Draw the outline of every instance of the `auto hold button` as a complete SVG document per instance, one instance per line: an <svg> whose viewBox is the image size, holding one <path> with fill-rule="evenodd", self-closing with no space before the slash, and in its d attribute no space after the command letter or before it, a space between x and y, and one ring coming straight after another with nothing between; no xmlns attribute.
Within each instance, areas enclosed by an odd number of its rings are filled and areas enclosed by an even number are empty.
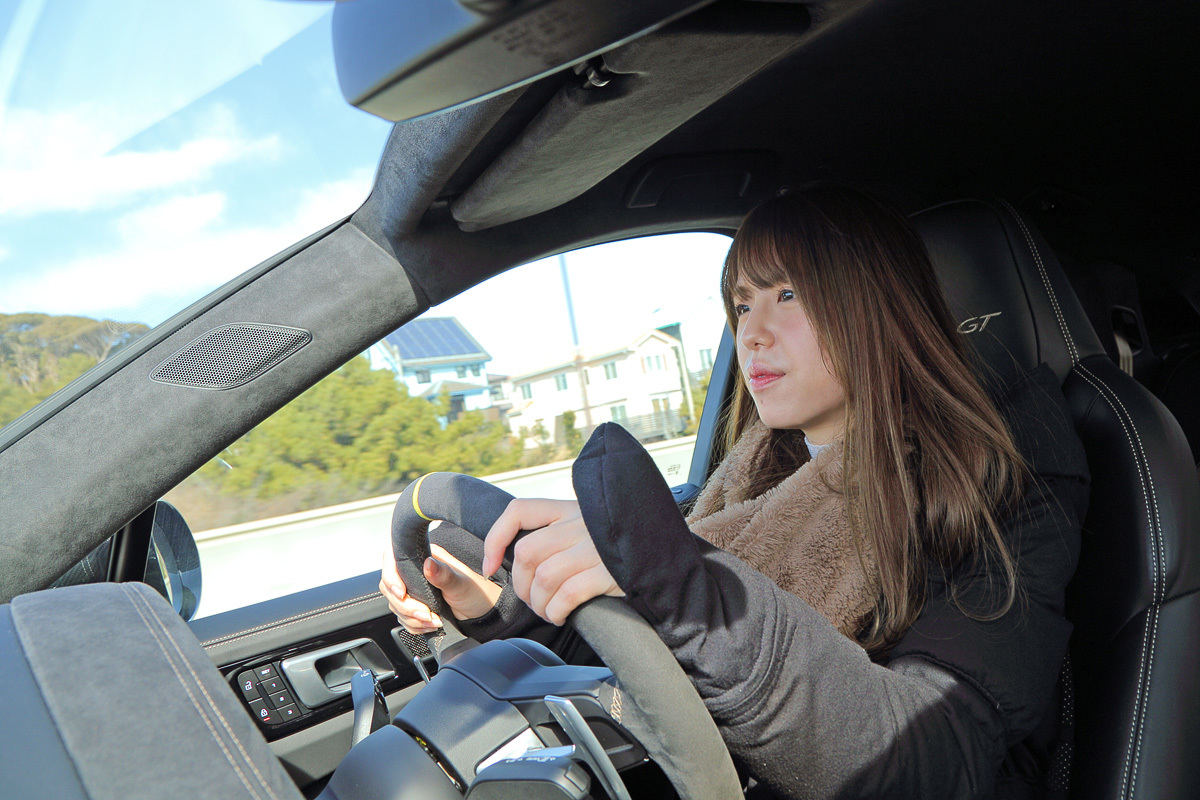
<svg viewBox="0 0 1200 800"><path fill-rule="evenodd" d="M276 712L268 707L262 699L256 699L249 702L252 714L263 723L273 724L278 721L278 716Z"/></svg>

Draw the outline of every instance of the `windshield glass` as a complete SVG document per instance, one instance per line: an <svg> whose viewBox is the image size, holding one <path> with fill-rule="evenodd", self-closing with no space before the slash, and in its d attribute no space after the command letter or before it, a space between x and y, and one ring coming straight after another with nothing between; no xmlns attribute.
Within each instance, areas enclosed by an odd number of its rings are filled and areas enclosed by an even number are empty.
<svg viewBox="0 0 1200 800"><path fill-rule="evenodd" d="M252 266L354 210L366 198L390 124L347 105L338 88L332 59L330 25L332 4L214 0L202 3L165 3L152 0L19 0L0 4L0 425L6 424L164 319Z"/></svg>

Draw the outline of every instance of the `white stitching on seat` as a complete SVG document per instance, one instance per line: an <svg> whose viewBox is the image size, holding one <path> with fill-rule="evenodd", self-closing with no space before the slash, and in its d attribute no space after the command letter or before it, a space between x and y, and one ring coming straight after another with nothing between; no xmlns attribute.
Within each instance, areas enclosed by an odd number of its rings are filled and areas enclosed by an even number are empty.
<svg viewBox="0 0 1200 800"><path fill-rule="evenodd" d="M234 732L221 710L184 654L177 640L154 608L143 597L138 598L159 624L184 665L187 669L209 705L234 743L240 753L268 793L274 798L275 795L268 782L244 748L241 741Z"/></svg>
<svg viewBox="0 0 1200 800"><path fill-rule="evenodd" d="M1059 304L1054 290L1044 266L1039 249L1023 219L1013 206L1006 201L1001 200L1002 204L1014 218L1020 227L1030 251L1033 256L1058 322L1059 327L1073 364L1080 360L1079 355Z"/></svg>
<svg viewBox="0 0 1200 800"><path fill-rule="evenodd" d="M250 795L258 800L262 800L262 796L249 782L246 775L238 765L229 749L221 739L211 721L203 711L191 689L187 684L175 663L166 649L161 638L135 601L136 593L126 584L118 584L152 636L178 681L210 733Z"/></svg>
<svg viewBox="0 0 1200 800"><path fill-rule="evenodd" d="M1125 417L1118 416L1124 428L1124 419L1128 419L1137 442L1137 450L1134 455L1140 478L1143 468L1147 479L1143 484L1143 492L1147 500L1147 517L1151 524L1153 570L1151 611L1146 625L1150 636L1149 658L1143 648L1143 665L1145 672L1144 692L1140 678L1136 709L1136 744L1131 765L1127 757L1126 773L1123 777L1122 792L1128 779L1130 797L1135 786L1145 725L1153 663L1161 605L1165 602L1166 584L1166 565L1165 542L1152 478L1147 457L1137 428L1133 425L1132 416L1119 397L1102 379L1081 367L1081 371L1095 379L1100 385L1092 384L1111 405L1114 400ZM1133 729L1129 746L1133 746ZM1106 388L1112 400L1103 392ZM1145 490L1148 482L1150 490Z"/></svg>
<svg viewBox="0 0 1200 800"><path fill-rule="evenodd" d="M1146 714L1161 605L1165 596L1166 572L1165 542L1162 537L1161 522L1148 461L1137 428L1119 396L1100 378L1079 364L1079 356L1058 302L1056 294L1045 270L1039 249L1023 219L1012 205L1002 200L1002 204L1016 220L1033 255L1072 360L1072 369L1078 365L1078 374L1103 397L1121 424L1135 462L1151 527L1152 591L1151 608L1144 633L1137 692L1135 696L1135 718L1130 731L1130 738L1122 780L1121 797L1131 796L1135 787ZM1136 437L1137 449L1133 446Z"/></svg>
<svg viewBox="0 0 1200 800"><path fill-rule="evenodd" d="M207 649L211 647L225 644L251 636L257 633L280 629L300 621L305 621L382 597L379 592L375 591L368 595L346 600L276 621L257 626L250 629L203 642L202 646Z"/></svg>

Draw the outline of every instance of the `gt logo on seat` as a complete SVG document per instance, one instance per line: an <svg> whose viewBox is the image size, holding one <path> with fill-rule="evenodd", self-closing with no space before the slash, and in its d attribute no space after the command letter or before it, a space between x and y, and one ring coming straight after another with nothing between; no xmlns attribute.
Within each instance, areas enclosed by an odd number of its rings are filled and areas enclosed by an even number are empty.
<svg viewBox="0 0 1200 800"><path fill-rule="evenodd" d="M990 319L999 316L1003 312L993 312L984 315L968 318L964 320L959 324L958 329L959 333L968 334L983 331Z"/></svg>

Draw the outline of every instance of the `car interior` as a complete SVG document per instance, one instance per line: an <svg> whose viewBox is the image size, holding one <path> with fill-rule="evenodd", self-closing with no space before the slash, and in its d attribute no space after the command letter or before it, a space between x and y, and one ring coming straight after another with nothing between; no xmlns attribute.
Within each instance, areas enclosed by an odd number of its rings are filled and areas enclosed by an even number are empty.
<svg viewBox="0 0 1200 800"><path fill-rule="evenodd" d="M610 669L568 666L542 646L520 640L473 643L452 631L435 645L404 634L378 590L378 571L188 622L179 584L142 585L148 550L179 525L155 502L216 453L342 364L423 311L513 267L575 248L671 231L731 232L758 202L816 179L862 185L906 211L926 244L962 333L1000 378L1047 362L1059 379L1088 458L1093 486L1078 570L1067 592L1073 632L1059 713L1073 721L1074 753L1060 769L1066 797L1134 799L1188 797L1200 783L1200 409L1200 118L1194 113L1200 9L1191 3L1067 5L936 0L730 0L645 3L628 13L581 0L527 3L444 1L420 25L372 0L335 9L335 53L348 102L395 122L365 204L180 312L0 431L0 706L0 796L333 798L738 797L742 783L698 697L649 626L620 601L588 604L574 621ZM722 410L733 386L734 346L727 331L717 354L681 504L693 498L716 462ZM447 482L441 516L481 535L506 501L475 482ZM94 582L48 589L106 541ZM428 550L425 521L404 515L401 500L391 533ZM397 32L405 26L436 32L438 47ZM537 313L532 308L496 308L497 315Z"/></svg>

